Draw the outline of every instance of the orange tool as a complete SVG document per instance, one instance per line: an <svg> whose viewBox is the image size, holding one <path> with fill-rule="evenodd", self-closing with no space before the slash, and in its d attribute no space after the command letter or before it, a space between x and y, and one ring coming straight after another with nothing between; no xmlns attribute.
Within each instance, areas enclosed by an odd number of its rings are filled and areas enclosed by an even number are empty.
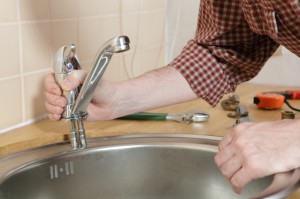
<svg viewBox="0 0 300 199"><path fill-rule="evenodd" d="M284 95L275 93L268 92L266 93L261 93L257 94L254 98L254 104L255 104L259 107L257 108L268 109L278 109L282 107L285 101L285 97Z"/></svg>

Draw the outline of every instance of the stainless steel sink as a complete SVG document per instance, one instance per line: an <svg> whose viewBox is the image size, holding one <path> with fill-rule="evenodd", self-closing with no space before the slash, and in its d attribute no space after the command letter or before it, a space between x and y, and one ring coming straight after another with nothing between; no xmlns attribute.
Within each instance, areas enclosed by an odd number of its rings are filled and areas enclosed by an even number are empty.
<svg viewBox="0 0 300 199"><path fill-rule="evenodd" d="M234 194L228 182L223 177L214 163L214 158L220 138L208 136L181 134L146 134L138 135L94 138L88 140L89 147L81 150L71 151L68 143L61 143L33 149L4 157L0 159L0 199L7 199L223 199L248 198L264 190L272 182L272 177L270 177L255 181L248 185L241 195Z"/></svg>

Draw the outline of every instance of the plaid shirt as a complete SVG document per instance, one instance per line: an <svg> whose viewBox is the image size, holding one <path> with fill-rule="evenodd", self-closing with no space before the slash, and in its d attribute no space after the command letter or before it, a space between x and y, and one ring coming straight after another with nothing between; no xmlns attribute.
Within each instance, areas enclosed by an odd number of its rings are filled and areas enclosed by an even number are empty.
<svg viewBox="0 0 300 199"><path fill-rule="evenodd" d="M201 0L197 29L194 39L189 41L182 51L180 55L173 60L169 65L175 67L186 79L195 93L213 106L217 104L224 94L234 91L238 84L247 81L256 76L266 62L281 44L300 57L300 10L296 0Z"/></svg>

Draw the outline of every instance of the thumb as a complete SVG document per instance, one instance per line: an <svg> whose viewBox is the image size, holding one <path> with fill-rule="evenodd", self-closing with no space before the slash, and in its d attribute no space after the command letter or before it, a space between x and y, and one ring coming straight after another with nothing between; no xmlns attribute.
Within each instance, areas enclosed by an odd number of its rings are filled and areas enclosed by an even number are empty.
<svg viewBox="0 0 300 199"><path fill-rule="evenodd" d="M79 85L83 83L85 78L87 74L87 72L83 70L73 70L62 83L61 86L63 90L68 91L73 90L79 86Z"/></svg>

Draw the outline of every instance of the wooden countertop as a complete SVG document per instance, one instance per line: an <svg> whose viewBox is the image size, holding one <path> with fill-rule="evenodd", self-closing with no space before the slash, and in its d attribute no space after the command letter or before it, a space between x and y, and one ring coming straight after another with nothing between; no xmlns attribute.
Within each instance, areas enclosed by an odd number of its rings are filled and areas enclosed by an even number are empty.
<svg viewBox="0 0 300 199"><path fill-rule="evenodd" d="M100 121L94 122L85 122L85 126L87 137L104 136L108 136L124 134L149 133L185 133L213 135L218 136L222 136L226 134L226 129L231 127L235 123L235 119L229 118L226 115L231 112L223 110L220 104L213 108L208 105L205 101L200 99L189 102L157 109L150 112L158 112L179 114L190 110L195 109L207 112L210 116L209 121L202 123L185 124L172 121L145 121L123 120ZM48 118L20 128L16 129L0 135L0 156L22 150L34 147L68 140L69 124L63 121L56 122L50 121ZM258 93L264 91L281 91L294 88L271 86L264 86L245 83L239 86L235 93L240 97L240 104L246 105L248 109L250 117L252 121L268 121L281 119L281 110L273 110L271 111L258 109L254 103L253 105L253 97ZM290 100L291 104L296 107L300 107L300 100ZM286 110L290 110L285 104L282 109ZM296 118L300 118L300 113L296 113ZM225 95L223 99L227 99L229 95Z"/></svg>
<svg viewBox="0 0 300 199"><path fill-rule="evenodd" d="M108 136L117 135L145 133L186 133L222 136L226 135L226 129L230 128L235 123L235 119L229 118L226 115L231 112L223 110L220 104L214 108L211 107L204 101L200 99L189 102L166 107L150 111L153 112L159 112L179 114L190 110L195 109L207 112L210 116L209 121L202 123L185 124L172 121L144 121L122 120L103 121L93 122L85 122L85 126L87 137ZM63 121L55 122L45 119L26 126L0 135L0 156L27 149L34 147L68 140L69 124ZM281 111L284 110L290 110L285 104L281 110L260 110L253 103L253 98L257 93L265 91L282 91L296 88L273 86L266 86L244 83L238 87L235 93L240 99L240 104L246 105L248 109L250 117L252 121L271 121L281 119ZM300 108L300 100L290 100L291 105ZM300 191L295 196L291 196L290 199L296 198L300 198ZM296 113L296 118L300 118L300 113ZM229 95L225 95L223 99L227 99Z"/></svg>

